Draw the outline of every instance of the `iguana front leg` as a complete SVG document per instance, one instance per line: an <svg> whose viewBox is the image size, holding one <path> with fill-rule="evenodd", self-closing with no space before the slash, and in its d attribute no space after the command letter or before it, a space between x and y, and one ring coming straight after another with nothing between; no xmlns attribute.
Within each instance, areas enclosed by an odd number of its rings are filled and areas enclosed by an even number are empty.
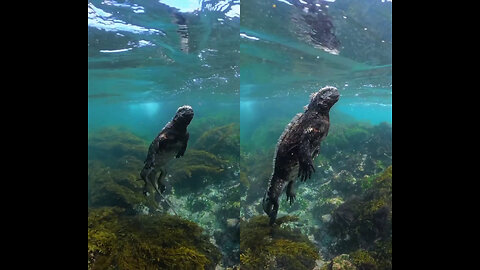
<svg viewBox="0 0 480 270"><path fill-rule="evenodd" d="M164 180L167 174L167 171L164 169L160 169L160 176L158 177L157 184L158 188L159 186L159 191L162 193L164 193L166 189L166 186L163 180Z"/></svg>
<svg viewBox="0 0 480 270"><path fill-rule="evenodd" d="M311 178L312 173L316 171L313 165L312 155L310 141L307 139L303 139L298 152L299 169L298 172L298 177L299 177L301 181L306 181L307 178Z"/></svg>
<svg viewBox="0 0 480 270"><path fill-rule="evenodd" d="M187 132L184 139L182 141L182 146L176 156L176 158L179 158L184 155L184 154L186 150L189 138L189 133Z"/></svg>

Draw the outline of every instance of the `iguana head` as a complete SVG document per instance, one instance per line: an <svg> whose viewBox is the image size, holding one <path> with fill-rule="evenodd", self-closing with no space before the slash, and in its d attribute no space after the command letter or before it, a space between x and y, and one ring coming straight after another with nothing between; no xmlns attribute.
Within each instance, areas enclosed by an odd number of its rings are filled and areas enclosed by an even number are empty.
<svg viewBox="0 0 480 270"><path fill-rule="evenodd" d="M188 126L194 116L194 113L192 107L188 105L185 105L178 108L176 113L173 119L174 122L180 124L187 126Z"/></svg>
<svg viewBox="0 0 480 270"><path fill-rule="evenodd" d="M310 102L307 108L308 110L312 110L322 112L328 112L333 105L339 100L340 95L338 90L334 87L330 86L326 86L317 92L313 93L310 98Z"/></svg>

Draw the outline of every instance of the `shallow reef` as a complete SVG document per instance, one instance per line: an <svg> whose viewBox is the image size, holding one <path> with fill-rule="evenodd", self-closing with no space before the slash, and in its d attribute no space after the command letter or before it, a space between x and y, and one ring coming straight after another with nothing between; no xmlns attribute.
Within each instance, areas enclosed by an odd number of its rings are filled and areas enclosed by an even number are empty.
<svg viewBox="0 0 480 270"><path fill-rule="evenodd" d="M153 196L142 195L143 181L138 181L149 142L125 129L109 128L89 134L88 178L89 234L89 269L216 269L247 269L391 269L392 248L391 227L392 166L391 124L373 125L355 123L334 125L323 145L320 155L315 161L316 173L304 183L297 182L297 200L291 206L283 194L277 222L274 226L268 226L268 218L263 212L261 201L271 175L274 149L263 146L256 148L240 148L237 124L223 123L219 125L205 122L196 126L196 135L192 137L184 157L174 160L167 170L167 190L165 194L180 216L169 216L165 203L158 203ZM254 136L270 136L280 125L257 131ZM184 233L194 235L186 240ZM173 243L162 242L166 238ZM263 141L273 139L265 137Z"/></svg>
<svg viewBox="0 0 480 270"><path fill-rule="evenodd" d="M241 269L296 269L300 270L305 269L313 269L319 256L318 252L314 245L301 232L282 225L288 223L293 222L299 219L291 216L286 216L279 218L273 226L269 226L269 220L267 216L256 216L247 221L242 221L240 229Z"/></svg>
<svg viewBox="0 0 480 270"><path fill-rule="evenodd" d="M217 127L204 131L200 137L187 149L188 153L182 158L178 160L169 174L171 174L171 183L175 188L176 192L183 194L194 192L199 190L210 184L221 184L227 180L237 180L239 173L239 147L238 124L233 123L226 125Z"/></svg>
<svg viewBox="0 0 480 270"><path fill-rule="evenodd" d="M348 251L356 247L371 248L380 240L385 240L391 237L392 198L392 165L380 175L374 178L372 186L360 196L354 196L338 207L332 214L332 221L329 225L329 230L330 234L336 236L338 240L334 249L337 253Z"/></svg>
<svg viewBox="0 0 480 270"><path fill-rule="evenodd" d="M126 209L128 213L134 214L140 206L144 206L153 209L157 208L155 201L150 197L144 196L142 192L143 182L137 180L138 178L136 171L132 171L121 169L117 169L106 166L100 161L94 160L88 162L88 204L93 207L110 206L117 206Z"/></svg>
<svg viewBox="0 0 480 270"><path fill-rule="evenodd" d="M146 206L155 210L156 206L155 201L151 198L146 197L142 195L143 181L139 181L139 171L143 166L143 162L147 148L147 143L129 131L124 129L109 127L89 134L88 139L88 204L93 207L110 206L116 206L124 208L130 213L134 213L136 208L140 206Z"/></svg>
<svg viewBox="0 0 480 270"><path fill-rule="evenodd" d="M115 127L106 127L88 134L88 160L94 159L105 161L107 166L116 166L123 163L125 161L125 157L131 157L143 161L145 157L149 144L149 142L143 140L125 128Z"/></svg>
<svg viewBox="0 0 480 270"><path fill-rule="evenodd" d="M360 123L355 123L351 124L339 124L332 126L328 136L322 144L321 156L320 163L323 167L330 167L337 172L344 170L348 171L353 177L362 177L366 175L372 175L381 172L392 163L392 126L387 123L382 123L377 125L373 125ZM324 176L329 175L324 173Z"/></svg>
<svg viewBox="0 0 480 270"><path fill-rule="evenodd" d="M391 257L390 262L386 263L383 261L376 260L371 253L362 249L357 250L348 254L342 254L337 256L327 263L326 262L320 270L375 270L392 269L391 264Z"/></svg>
<svg viewBox="0 0 480 270"><path fill-rule="evenodd" d="M297 197L293 206L288 203L284 194L280 199L279 217L297 215L299 222L287 224L282 226L300 230L315 246L326 261L322 266L317 265L315 269L322 267L326 269L391 269L391 178L392 150L391 125L384 123L377 125L355 123L343 124L339 123L332 127L330 134L322 144L322 151L315 161L316 172L312 178L303 183L297 182ZM251 149L242 145L241 174L240 180L242 188L246 190L246 195L242 196L241 217L247 219L260 215L264 215L261 201L272 171L273 149ZM366 262L360 264L361 258ZM332 264L333 259L337 257L336 261Z"/></svg>
<svg viewBox="0 0 480 270"><path fill-rule="evenodd" d="M216 127L206 131L197 139L194 146L196 149L203 150L208 152L215 153L217 157L229 160L238 162L239 160L240 139L239 135L240 131L239 123L232 123L227 125Z"/></svg>
<svg viewBox="0 0 480 270"><path fill-rule="evenodd" d="M179 159L169 173L172 177L169 177L169 183L174 187L177 194L183 195L198 191L211 184L217 184L224 179L228 177L230 164L228 160L221 159L215 155L206 151L193 149L189 149L188 156L187 154L181 159Z"/></svg>
<svg viewBox="0 0 480 270"><path fill-rule="evenodd" d="M242 150L240 166L241 170L240 180L242 187L245 191L245 203L250 204L259 198L263 198L264 193L273 170L273 161L274 150L266 151L260 149L253 152L247 152Z"/></svg>
<svg viewBox="0 0 480 270"><path fill-rule="evenodd" d="M89 209L88 214L88 269L123 269L127 270L140 269L214 269L222 257L217 247L210 243L208 238L200 227L194 223L176 216L164 215L140 215L136 216L124 215L124 209L113 207Z"/></svg>
<svg viewBox="0 0 480 270"><path fill-rule="evenodd" d="M331 222L328 224L326 232L335 238L333 240L334 244L330 248L330 254L341 254L330 262L329 267L324 269L350 269L348 268L334 268L335 259L339 260L339 256L348 261L356 267L355 269L392 269L392 166L390 166L383 173L371 178L372 183L370 187L359 196L352 197L333 211Z"/></svg>
<svg viewBox="0 0 480 270"><path fill-rule="evenodd" d="M238 214L240 210L240 192L238 180L239 170L239 157L227 152L239 152L238 124L227 124L219 126L213 126L209 123L204 125L201 133L192 137L184 157L175 160L168 166L166 179L167 189L164 195L169 200L181 217L190 222L189 229L195 226L203 228L209 243L216 247L214 258L198 249L180 243L177 248L165 250L165 247L144 237L134 237L136 245L149 245L149 250L138 250L146 261L139 262L139 268L131 268L127 265L120 266L118 256L129 257L120 250L107 256L95 256L96 263L93 269L211 269L215 267L232 267L239 264L239 233ZM88 201L89 209L110 209L101 213L109 219L98 219L94 231L100 228L109 228L96 235L89 228L89 255L93 249L100 255L107 250L99 248L120 244L117 232L126 231L133 236L137 233L132 230L145 222L145 227L154 222L154 216L164 222L169 208L162 199L159 203L154 196L144 196L142 192L143 188L143 181L139 181L139 173L142 167L149 142L125 129L111 127L89 133L88 178ZM214 140L221 140L226 144L225 148L213 147ZM164 226L154 234L169 233L172 228ZM185 259L185 265L166 257L168 254L177 256L179 261ZM153 263L146 259L156 257L159 261ZM118 227L111 229L117 217ZM165 257L160 257L159 252L165 253ZM184 226L180 223L172 226ZM108 264L114 265L108 268ZM195 263L193 258L198 259Z"/></svg>

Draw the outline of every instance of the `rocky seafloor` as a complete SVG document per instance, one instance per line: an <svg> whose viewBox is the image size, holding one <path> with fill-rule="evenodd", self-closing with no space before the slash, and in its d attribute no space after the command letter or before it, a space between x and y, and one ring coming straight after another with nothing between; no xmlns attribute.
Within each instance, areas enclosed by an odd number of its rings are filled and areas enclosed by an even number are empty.
<svg viewBox="0 0 480 270"><path fill-rule="evenodd" d="M391 269L392 244L392 127L388 124L372 125L355 123L336 125L322 145L321 154L315 161L317 168L313 178L304 183L297 183L297 199L293 205L288 205L284 194L276 224L268 227L268 220L262 209L261 200L272 171L273 147L240 148L239 124L223 123L195 130L184 157L173 161L167 173L167 189L165 194L179 216L174 215L168 204L152 195L147 197L142 194L143 182L138 179L150 141L122 128L105 128L89 134L88 184L89 227L88 269Z"/></svg>
<svg viewBox="0 0 480 270"><path fill-rule="evenodd" d="M88 140L88 195L89 217L89 269L214 269L218 266L227 267L239 264L239 230L240 192L238 179L239 171L239 137L238 124L227 124L210 128L191 140L184 157L174 160L167 172L167 189L164 194L178 215L174 215L173 211L165 201L157 198L152 191L150 196L142 195L143 181L139 181L139 175L150 142L123 128L109 127L90 133ZM126 249L131 250L127 257ZM154 224L165 224L158 227Z"/></svg>
<svg viewBox="0 0 480 270"><path fill-rule="evenodd" d="M266 249L252 251L248 245L241 245L241 259L242 269L391 269L392 249L392 125L385 123L374 125L357 123L343 124L337 123L323 143L320 155L314 162L317 167L313 177L305 182L296 182L296 200L291 206L286 200L286 196L282 194L278 218L288 218L289 222L282 222L274 226L291 230L303 236L291 238L310 246L317 253L308 260L295 256L288 259L274 254ZM242 146L240 180L244 194L241 200L241 224L254 222L260 227L258 218L265 218L262 208L262 199L273 169L272 164L274 149L256 147L256 149ZM270 231L258 237L255 246L260 246L265 242L274 244L279 239L292 239L288 237L278 238L278 233ZM268 129L257 133L266 134L263 144L269 144ZM262 137L257 135L256 140L262 142ZM245 234L241 229L241 240ZM289 251L296 252L293 246ZM269 223L265 219L262 224ZM271 258L264 261L264 257Z"/></svg>

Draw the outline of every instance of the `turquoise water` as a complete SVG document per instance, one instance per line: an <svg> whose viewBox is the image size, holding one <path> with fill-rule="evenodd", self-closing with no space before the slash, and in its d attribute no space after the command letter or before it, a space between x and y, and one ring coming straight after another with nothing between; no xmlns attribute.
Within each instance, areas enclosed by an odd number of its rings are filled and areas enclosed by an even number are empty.
<svg viewBox="0 0 480 270"><path fill-rule="evenodd" d="M340 122L367 122L375 125L384 122L392 123L392 60L391 3L373 0L361 1L324 1L323 9L330 17L335 27L336 36L341 44L336 52L315 44L310 35L311 30L304 16L311 16L304 8L302 1L281 1L275 0L265 1L245 0L241 2L242 10L240 29L240 49L241 53L240 64L241 79L240 102L242 144L247 147L252 144L251 136L260 125L268 125L268 119L277 118L285 124L308 103L310 94L326 85L336 86L341 94L341 99L330 113Z"/></svg>
<svg viewBox="0 0 480 270"><path fill-rule="evenodd" d="M113 266L117 269L214 269L233 269L242 265L242 269L259 269L248 258L252 252L262 257L263 252L245 248L241 227L250 232L251 228L239 224L255 224L257 217L265 216L260 203L271 173L273 155L278 138L290 120L308 104L310 94L327 85L336 86L342 95L331 111L331 130L314 165L319 168L311 180L298 185L297 202L291 206L285 202L281 203L279 216L295 216L299 220L285 227L301 233L289 240L306 238L321 257L298 267L263 265L264 269L312 269L313 261L318 269L337 256L361 250L378 260L390 256L365 244L360 250L356 242L346 242L328 227L349 203L351 198L366 196L375 188L373 177L392 166L392 1L377 0L143 0L136 1L88 0L88 108L89 164L89 269L107 269ZM172 246L159 242L145 242L143 236L130 232L146 250L137 250L128 256L120 251L127 245L108 219L96 221L95 217L111 214L117 206L125 213L114 217L123 220L131 218L153 218L144 224L168 223L175 228L185 226L184 221L163 220L163 215L174 216L174 212L164 203L143 195L141 182L137 181L149 144L175 113L176 109L185 104L191 105L196 113L189 127L190 140L184 157L173 161L168 168L166 196L183 219L196 224L206 238L195 238L194 244L182 242ZM186 265L154 252L158 250L184 261ZM144 263L128 261L129 256L147 258ZM112 234L117 240L105 243ZM384 264L379 269L392 269ZM270 234L269 242L277 240ZM277 231L277 236L289 233Z"/></svg>
<svg viewBox="0 0 480 270"><path fill-rule="evenodd" d="M233 5L229 8L222 5L213 6L204 0L202 11L183 13L176 9L154 1L89 1L88 60L89 130L110 125L124 125L138 132L155 134L161 125L172 118L172 112L180 105L191 104L199 117L220 111L229 114L238 114L239 76L239 17L237 13L229 11L240 5Z"/></svg>

